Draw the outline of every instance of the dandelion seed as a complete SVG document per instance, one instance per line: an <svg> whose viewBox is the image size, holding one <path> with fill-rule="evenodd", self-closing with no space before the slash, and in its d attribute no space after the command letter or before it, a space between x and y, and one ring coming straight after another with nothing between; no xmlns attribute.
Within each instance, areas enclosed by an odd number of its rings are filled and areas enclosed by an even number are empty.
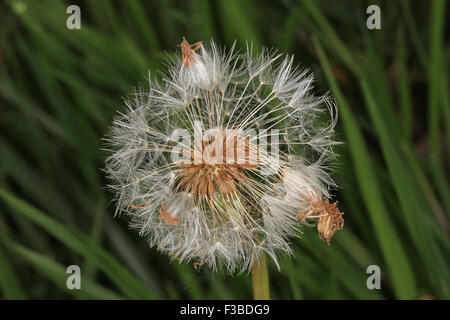
<svg viewBox="0 0 450 320"><path fill-rule="evenodd" d="M280 252L292 253L289 244L292 237L298 236L301 226L316 225L320 238L329 243L335 232L343 227L343 218L335 203L329 203L330 188L334 186L327 163L333 156L332 147L336 113L335 106L329 96L313 96L313 78L305 71L295 67L292 58L265 49L255 57L250 45L244 53L236 53L233 46L227 53L212 41L206 46L201 42L190 44L183 38L180 57L169 63L169 70L160 83L150 79L148 90L140 89L126 103L128 110L114 120L108 139L110 153L106 167L117 202L117 213L128 214L132 228L136 228L147 238L150 245L180 261L194 261L194 269L204 264L215 270L223 267L230 273L249 270L264 252L277 263ZM322 124L316 119L323 113L329 113L329 122Z"/></svg>

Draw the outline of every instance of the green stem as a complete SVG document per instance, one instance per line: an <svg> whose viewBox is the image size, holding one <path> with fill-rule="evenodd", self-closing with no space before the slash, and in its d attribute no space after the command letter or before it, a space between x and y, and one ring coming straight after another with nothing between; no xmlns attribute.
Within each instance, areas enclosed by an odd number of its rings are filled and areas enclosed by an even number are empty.
<svg viewBox="0 0 450 320"><path fill-rule="evenodd" d="M264 253L262 253L259 260L255 261L254 265L252 267L251 271L252 275L253 291L254 300L270 300L269 280L267 264L266 257Z"/></svg>

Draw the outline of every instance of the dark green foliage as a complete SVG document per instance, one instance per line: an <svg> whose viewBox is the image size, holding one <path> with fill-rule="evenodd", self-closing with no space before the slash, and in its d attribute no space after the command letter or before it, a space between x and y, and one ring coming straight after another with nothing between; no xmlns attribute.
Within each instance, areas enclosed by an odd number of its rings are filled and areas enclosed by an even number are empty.
<svg viewBox="0 0 450 320"><path fill-rule="evenodd" d="M233 277L212 273L206 267L197 272L191 264L181 265L147 246L144 239L128 229L125 218L114 218L114 208L103 172L105 153L102 149L102 140L113 116L124 109L123 98L130 94L135 86L144 85L149 71L158 79L166 55L178 54L176 46L184 35L191 42L213 38L228 47L237 39L237 48L245 48L246 41L253 42L257 52L262 45L295 54L296 62L315 73L318 94L331 90L339 109L337 139L345 144L336 147L335 177L340 188L333 193L345 215L345 227L335 235L330 246L320 241L314 229L306 229L301 239L293 241L294 257L283 257L280 272L270 264L271 296L276 299L416 299L426 295L447 300L450 296L450 249L448 220L450 213L449 164L450 156L449 35L445 28L449 8L447 1L375 1L381 8L382 30L368 30L365 26L367 1L281 1L199 0L137 1L89 0L77 2L82 11L81 30L67 30L66 25L68 1L6 0L0 7L0 299L38 298L149 299L155 298L224 299L251 299L250 277L246 274ZM73 263L82 267L82 290L67 290L65 268ZM366 267L379 264L382 272L382 290L367 290Z"/></svg>

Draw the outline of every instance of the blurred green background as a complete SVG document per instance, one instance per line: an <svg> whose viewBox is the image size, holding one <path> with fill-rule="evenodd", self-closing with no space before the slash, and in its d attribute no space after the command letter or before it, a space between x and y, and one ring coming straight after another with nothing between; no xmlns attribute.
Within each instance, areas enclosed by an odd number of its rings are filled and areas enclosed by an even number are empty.
<svg viewBox="0 0 450 320"><path fill-rule="evenodd" d="M449 257L450 249L448 220L450 212L449 172L450 114L449 79L449 3L445 1L267 1L223 0L111 1L6 0L0 2L0 299L57 298L130 299L248 299L252 297L250 278L247 274L233 277L213 273L206 268L196 271L191 264L169 263L168 257L148 248L145 241L127 227L126 219L113 217L114 208L102 169L106 155L102 149L102 140L114 115L125 108L122 100L139 84L145 84L149 71L165 70L164 59L168 54L179 54L176 47L184 35L191 42L213 39L229 47L236 38L238 48L244 48L247 41L295 54L295 62L315 73L317 94L331 91L338 105L339 117L336 138L345 144L336 148L335 179L341 187L333 193L345 215L345 227L335 235L330 246L319 240L315 229L306 229L301 239L293 239L294 258L283 257L280 272L270 263L272 297L276 299L410 299L429 298L448 299L450 295ZM66 267L79 264L82 273L81 290L67 290ZM68 30L66 8L71 3L81 7L81 30ZM372 3L381 7L381 30L368 30L366 9ZM368 265L378 265L381 269L381 290L369 290L366 286Z"/></svg>

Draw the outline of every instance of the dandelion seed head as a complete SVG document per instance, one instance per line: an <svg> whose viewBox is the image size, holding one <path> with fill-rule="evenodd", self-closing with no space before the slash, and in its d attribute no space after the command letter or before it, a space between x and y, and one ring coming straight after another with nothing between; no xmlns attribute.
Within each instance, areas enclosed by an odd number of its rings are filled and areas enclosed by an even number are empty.
<svg viewBox="0 0 450 320"><path fill-rule="evenodd" d="M333 129L336 123L335 103L327 96L314 96L313 91L313 78L307 71L296 67L292 56L285 57L273 50L264 49L256 56L250 44L243 53L219 48L214 42L189 44L184 37L179 58L169 63L167 73L160 82L149 79L149 89L140 89L126 102L127 110L113 121L107 140L110 155L105 163L117 204L117 214L126 214L130 219L130 226L147 238L150 245L180 261L191 261L196 269L205 264L215 270L222 268L231 273L249 270L263 251L277 263L280 252L292 253L289 244L292 237L299 236L302 225L317 225L320 238L329 242L335 231L343 227L342 214L335 205L329 203L330 189L334 184L329 174L328 160L333 157ZM328 114L329 121L325 123L318 118Z"/></svg>

